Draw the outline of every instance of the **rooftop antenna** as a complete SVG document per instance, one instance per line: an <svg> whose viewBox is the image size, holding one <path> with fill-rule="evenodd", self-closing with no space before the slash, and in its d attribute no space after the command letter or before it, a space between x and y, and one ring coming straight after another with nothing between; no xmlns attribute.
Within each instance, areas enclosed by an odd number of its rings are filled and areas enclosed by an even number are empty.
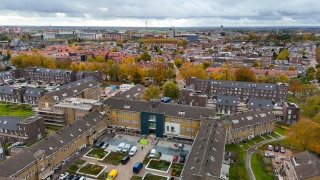
<svg viewBox="0 0 320 180"><path fill-rule="evenodd" d="M146 39L148 37L148 33L147 20L145 21L146 27L146 33L145 37Z"/></svg>

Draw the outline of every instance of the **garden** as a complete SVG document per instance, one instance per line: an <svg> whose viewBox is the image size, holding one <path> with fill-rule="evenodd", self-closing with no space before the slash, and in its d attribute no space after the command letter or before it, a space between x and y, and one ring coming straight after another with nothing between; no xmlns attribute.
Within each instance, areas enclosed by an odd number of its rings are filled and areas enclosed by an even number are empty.
<svg viewBox="0 0 320 180"><path fill-rule="evenodd" d="M94 148L92 149L88 152L88 153L84 155L84 157L88 157L98 159L102 159L106 156L108 152L104 151L104 149Z"/></svg>
<svg viewBox="0 0 320 180"><path fill-rule="evenodd" d="M166 177L154 174L148 173L146 173L144 177L143 176L142 180L166 180L169 178L167 177Z"/></svg>
<svg viewBox="0 0 320 180"><path fill-rule="evenodd" d="M164 160L152 160L154 159L150 160L147 166L147 168L152 169L158 170L161 171L166 171L164 172L168 171L169 168L171 164L172 163Z"/></svg>
<svg viewBox="0 0 320 180"><path fill-rule="evenodd" d="M31 106L27 104L22 104L6 102L0 102L0 111L2 116L17 116L23 118L24 118L32 114L33 112Z"/></svg>
<svg viewBox="0 0 320 180"><path fill-rule="evenodd" d="M129 179L132 180L142 180L142 177L138 176L133 176Z"/></svg>
<svg viewBox="0 0 320 180"><path fill-rule="evenodd" d="M126 157L126 154L117 152L111 152L101 161L104 163L110 164L112 165L116 165L116 166L120 164L121 160L125 155Z"/></svg>
<svg viewBox="0 0 320 180"><path fill-rule="evenodd" d="M96 164L87 163L85 164L76 172L85 174L89 175L98 176L105 168L106 167Z"/></svg>
<svg viewBox="0 0 320 180"><path fill-rule="evenodd" d="M231 151L231 153L237 153L237 157L236 161L238 161L235 163L231 163L229 173L229 179L232 180L245 180L249 179L249 177L246 170L245 163L245 151L239 147L235 144L231 144L226 146L226 150Z"/></svg>
<svg viewBox="0 0 320 180"><path fill-rule="evenodd" d="M256 153L253 153L252 156L251 160L251 164L252 170L254 175L257 180L273 180L273 172L272 163L270 158L264 156L264 155Z"/></svg>
<svg viewBox="0 0 320 180"><path fill-rule="evenodd" d="M184 166L184 164L176 163L172 163L171 168L172 168L171 173L172 176L180 177L182 170Z"/></svg>

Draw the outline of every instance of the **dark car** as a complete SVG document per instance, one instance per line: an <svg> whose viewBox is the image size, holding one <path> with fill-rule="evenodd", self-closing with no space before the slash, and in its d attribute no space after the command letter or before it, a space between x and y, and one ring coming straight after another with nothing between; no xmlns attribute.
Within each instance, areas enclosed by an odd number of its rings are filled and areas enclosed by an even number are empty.
<svg viewBox="0 0 320 180"><path fill-rule="evenodd" d="M274 146L274 150L275 152L279 152L279 146Z"/></svg>
<svg viewBox="0 0 320 180"><path fill-rule="evenodd" d="M70 174L64 179L67 180L72 180L74 176L75 175Z"/></svg>
<svg viewBox="0 0 320 180"><path fill-rule="evenodd" d="M127 163L130 159L130 156L129 155L124 157L121 159L121 164L123 164L123 165Z"/></svg>
<svg viewBox="0 0 320 180"><path fill-rule="evenodd" d="M100 147L102 147L104 144L105 143L101 141L97 141L99 142L95 143L95 146Z"/></svg>
<svg viewBox="0 0 320 180"><path fill-rule="evenodd" d="M180 153L180 158L179 162L182 163L184 163L186 158L186 155L182 153L181 155Z"/></svg>

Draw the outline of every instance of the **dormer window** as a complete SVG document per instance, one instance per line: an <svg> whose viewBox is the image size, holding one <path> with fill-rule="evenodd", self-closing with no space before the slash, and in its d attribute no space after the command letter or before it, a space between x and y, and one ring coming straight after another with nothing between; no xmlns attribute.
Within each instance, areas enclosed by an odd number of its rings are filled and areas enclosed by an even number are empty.
<svg viewBox="0 0 320 180"><path fill-rule="evenodd" d="M185 111L179 111L179 113L177 114L184 115L185 115Z"/></svg>

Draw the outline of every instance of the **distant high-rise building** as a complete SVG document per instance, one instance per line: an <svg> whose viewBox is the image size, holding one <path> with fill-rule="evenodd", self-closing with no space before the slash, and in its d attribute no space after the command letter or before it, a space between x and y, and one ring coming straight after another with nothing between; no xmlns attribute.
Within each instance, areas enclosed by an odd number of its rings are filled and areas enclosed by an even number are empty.
<svg viewBox="0 0 320 180"><path fill-rule="evenodd" d="M221 25L220 30L221 31L223 31L223 25Z"/></svg>
<svg viewBox="0 0 320 180"><path fill-rule="evenodd" d="M169 38L174 38L175 35L176 37L176 32L174 27L171 27L168 31Z"/></svg>

